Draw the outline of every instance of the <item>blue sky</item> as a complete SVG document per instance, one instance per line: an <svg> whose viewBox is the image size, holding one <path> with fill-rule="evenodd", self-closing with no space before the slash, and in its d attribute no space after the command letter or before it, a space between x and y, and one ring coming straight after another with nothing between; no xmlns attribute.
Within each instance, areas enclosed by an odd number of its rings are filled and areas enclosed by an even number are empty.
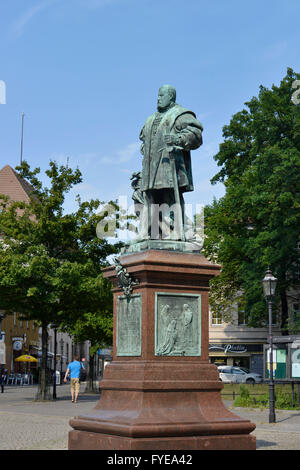
<svg viewBox="0 0 300 470"><path fill-rule="evenodd" d="M69 194L65 206L67 211L75 209L75 194L80 193L83 199L97 198L105 200L131 194L129 178L133 171L141 170L138 136L146 118L156 110L157 91L162 84L169 83L177 89L177 102L194 111L204 127L203 146L192 153L195 192L186 195L186 203L207 204L224 193L223 185L211 186L210 179L218 170L213 158L222 139L222 126L229 123L232 115L244 107L244 103L257 93L261 84L269 87L280 82L289 66L300 73L299 55L300 33L299 23L300 5L299 0L270 0L245 2L240 0L184 0L75 0L0 0L0 79L6 83L6 104L0 104L0 167L9 164L14 167L19 163L20 151L21 113L25 113L23 157L34 167L39 166L43 172L47 167L50 159L76 166L82 171L84 181Z"/></svg>

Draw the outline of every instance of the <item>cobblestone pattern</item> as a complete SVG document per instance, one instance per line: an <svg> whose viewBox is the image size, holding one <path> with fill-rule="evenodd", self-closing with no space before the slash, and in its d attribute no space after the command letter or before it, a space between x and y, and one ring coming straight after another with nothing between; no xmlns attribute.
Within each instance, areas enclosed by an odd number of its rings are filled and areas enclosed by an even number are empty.
<svg viewBox="0 0 300 470"><path fill-rule="evenodd" d="M0 434L4 434L1 437L0 450L47 450L51 449L62 450L67 450L67 434L69 430L68 422L70 418L54 416L33 415L26 413L20 413L16 414L11 412L5 412L1 411L0 416L2 425Z"/></svg>
<svg viewBox="0 0 300 470"><path fill-rule="evenodd" d="M45 402L34 402L36 387L6 387L5 392L0 395L0 450L67 450L68 444L68 434L71 429L69 425L69 420L94 408L100 396L94 394L81 394L77 404L71 403L68 384L57 387L57 401ZM256 424L256 428L253 433L257 440L257 450L300 450L300 411L276 411L276 423L268 424L268 410L233 408L231 402L225 402L225 406L238 416L250 420Z"/></svg>
<svg viewBox="0 0 300 470"><path fill-rule="evenodd" d="M68 433L72 429L69 425L69 420L75 416L91 410L96 404L100 395L92 394L81 394L77 404L71 402L69 385L57 386L57 396L58 400L46 402L35 402L36 387L15 387L7 386L3 394L0 393L0 450L67 450L68 446Z"/></svg>

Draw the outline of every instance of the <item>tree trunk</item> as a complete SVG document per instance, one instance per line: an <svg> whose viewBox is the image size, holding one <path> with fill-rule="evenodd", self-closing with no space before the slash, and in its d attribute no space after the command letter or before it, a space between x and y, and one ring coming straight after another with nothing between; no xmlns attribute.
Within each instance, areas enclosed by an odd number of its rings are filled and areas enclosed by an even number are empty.
<svg viewBox="0 0 300 470"><path fill-rule="evenodd" d="M42 326L42 354L40 370L39 376L39 380L38 389L36 397L37 400L45 401L51 399L50 393L49 380L49 371L47 367L48 340L48 335L47 324L43 323Z"/></svg>
<svg viewBox="0 0 300 470"><path fill-rule="evenodd" d="M289 334L288 327L288 304L287 299L286 290L284 290L280 293L281 301L281 330L283 335L287 335Z"/></svg>
<svg viewBox="0 0 300 470"><path fill-rule="evenodd" d="M93 392L97 391L96 389L96 385L94 379L94 355L91 355L91 351L90 349L89 360L89 364L88 379L86 389L87 392Z"/></svg>

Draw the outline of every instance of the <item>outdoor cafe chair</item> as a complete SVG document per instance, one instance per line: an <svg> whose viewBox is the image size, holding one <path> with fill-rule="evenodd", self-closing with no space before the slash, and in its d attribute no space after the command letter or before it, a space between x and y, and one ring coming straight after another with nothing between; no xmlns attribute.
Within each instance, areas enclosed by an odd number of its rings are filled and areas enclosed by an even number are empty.
<svg viewBox="0 0 300 470"><path fill-rule="evenodd" d="M23 374L23 385L29 385L30 383L30 378L29 374Z"/></svg>
<svg viewBox="0 0 300 470"><path fill-rule="evenodd" d="M23 379L22 374L18 373L19 374L16 374L15 383L17 386L18 382L20 385L23 385Z"/></svg>
<svg viewBox="0 0 300 470"><path fill-rule="evenodd" d="M7 385L11 385L9 384L13 385L15 382L15 374L12 373L8 375L7 384Z"/></svg>

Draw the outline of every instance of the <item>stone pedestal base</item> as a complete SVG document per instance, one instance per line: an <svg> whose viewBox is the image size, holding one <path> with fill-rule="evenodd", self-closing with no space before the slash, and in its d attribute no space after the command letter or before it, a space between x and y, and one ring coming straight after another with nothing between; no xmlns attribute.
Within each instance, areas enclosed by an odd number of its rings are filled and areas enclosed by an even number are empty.
<svg viewBox="0 0 300 470"><path fill-rule="evenodd" d="M133 287L133 295L140 300L134 306L135 321L140 309L140 333L134 337L132 348L127 350L122 335L127 328L125 339L129 337L131 317L124 306L120 309L120 298L124 299L123 291L119 288L114 268L106 268L105 275L114 281L114 349L113 362L106 367L101 385L102 395L96 407L85 415L74 418L69 422L74 430L69 433L69 449L74 450L212 450L252 450L256 448L255 438L249 434L256 428L254 424L235 415L224 407L221 397L222 384L216 366L208 362L208 280L218 272L218 267L211 264L200 254L183 254L151 251L121 257L120 261L132 277L139 280L139 284ZM160 325L162 301L166 298L171 307L166 323L176 322L176 339L163 354L160 342ZM183 333L186 317L190 323L189 337ZM186 301L192 314L184 316ZM137 345L140 340L140 352Z"/></svg>
<svg viewBox="0 0 300 470"><path fill-rule="evenodd" d="M110 436L105 434L93 433L89 432L84 434L79 431L72 431L69 437L70 449L79 450L130 450L137 451L146 450L150 451L154 450L159 451L181 450L179 451L190 450L256 450L255 438L243 435L209 436L182 437L164 438L149 438L145 439L139 438L134 439L117 436Z"/></svg>
<svg viewBox="0 0 300 470"><path fill-rule="evenodd" d="M176 362L169 365L162 363L112 363L105 368L105 377L101 383L102 395L96 407L89 414L72 419L70 423L74 430L69 433L69 449L94 450L198 450L202 449L217 450L227 449L252 450L256 447L255 438L248 434L256 427L249 421L243 420L226 409L222 403L220 391L223 386L218 380L218 372L214 365L197 363L185 365Z"/></svg>

